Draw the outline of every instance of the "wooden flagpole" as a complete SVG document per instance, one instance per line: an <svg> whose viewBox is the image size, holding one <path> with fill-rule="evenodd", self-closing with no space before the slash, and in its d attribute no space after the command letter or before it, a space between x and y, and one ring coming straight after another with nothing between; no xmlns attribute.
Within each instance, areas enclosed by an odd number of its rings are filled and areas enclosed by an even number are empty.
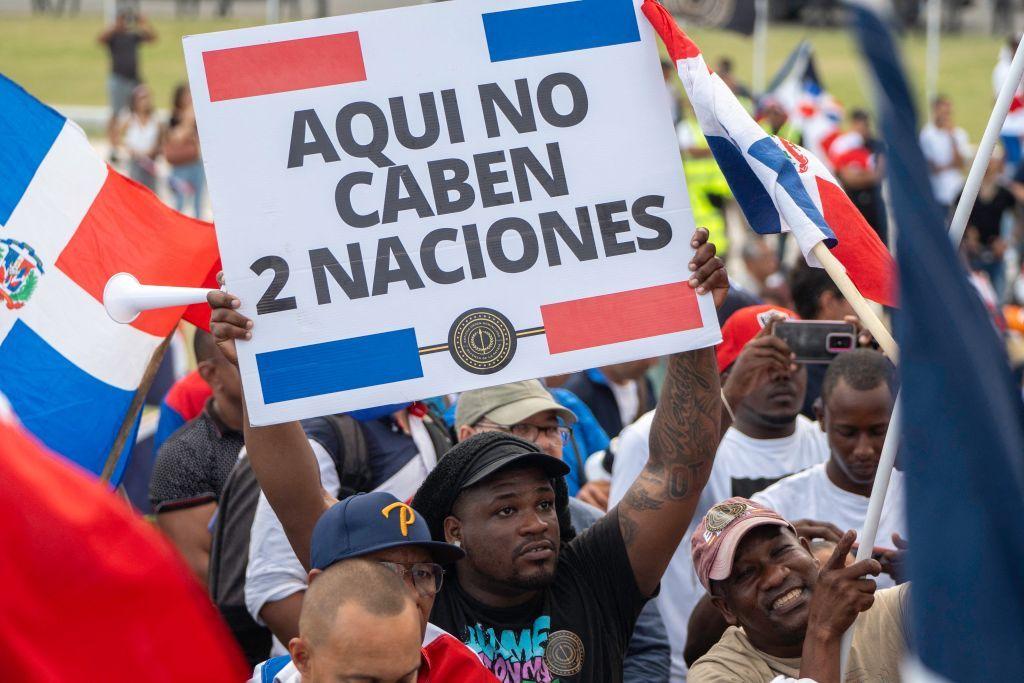
<svg viewBox="0 0 1024 683"><path fill-rule="evenodd" d="M103 481L110 481L116 469L121 454L132 431L135 422L142 408L147 394L153 383L174 332L172 331L161 343L154 352L145 371L124 419L119 428L112 447L108 454L100 476Z"/></svg>

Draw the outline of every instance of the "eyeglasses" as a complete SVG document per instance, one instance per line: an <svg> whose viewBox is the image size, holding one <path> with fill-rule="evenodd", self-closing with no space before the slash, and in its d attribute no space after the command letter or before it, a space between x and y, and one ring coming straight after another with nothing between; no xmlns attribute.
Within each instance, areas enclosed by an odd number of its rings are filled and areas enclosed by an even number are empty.
<svg viewBox="0 0 1024 683"><path fill-rule="evenodd" d="M444 569L440 565L433 563L417 563L411 564L382 561L380 563L400 576L403 580L410 582L422 595L431 596L438 594L443 582Z"/></svg>
<svg viewBox="0 0 1024 683"><path fill-rule="evenodd" d="M512 425L503 425L487 421L481 421L476 424L481 427L503 431L529 442L536 443L542 434L548 441L558 439L563 446L567 444L572 434L571 428L564 426L550 426L544 427L528 423L519 423Z"/></svg>

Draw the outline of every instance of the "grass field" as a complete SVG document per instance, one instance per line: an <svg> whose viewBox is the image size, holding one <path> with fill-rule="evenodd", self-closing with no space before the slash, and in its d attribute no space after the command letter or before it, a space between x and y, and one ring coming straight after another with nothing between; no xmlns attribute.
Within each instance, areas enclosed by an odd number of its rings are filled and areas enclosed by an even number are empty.
<svg viewBox="0 0 1024 683"><path fill-rule="evenodd" d="M108 58L103 47L94 40L102 27L100 18L1 17L0 22L0 70L48 103L102 106L106 101L105 78ZM953 98L959 120L976 143L980 137L992 105L991 74L1000 46L1000 40L981 35L946 36L942 48L940 90ZM800 40L808 37L815 45L820 72L828 88L847 107L866 105L868 98L863 64L847 32L837 30L807 29L792 25L771 27L767 71L770 76ZM173 86L186 78L180 39L184 35L229 29L247 24L238 20L225 19L167 20L153 21L160 39L142 50L142 72L154 89L159 107L168 107ZM723 55L732 55L741 79L750 80L752 41L736 34L696 29L692 33L711 62ZM922 35L909 35L904 41L904 54L922 102L925 46Z"/></svg>

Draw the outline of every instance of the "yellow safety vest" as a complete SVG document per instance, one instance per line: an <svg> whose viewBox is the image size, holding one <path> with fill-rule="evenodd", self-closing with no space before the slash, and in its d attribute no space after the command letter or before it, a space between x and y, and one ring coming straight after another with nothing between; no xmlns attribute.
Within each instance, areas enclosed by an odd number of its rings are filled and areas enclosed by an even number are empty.
<svg viewBox="0 0 1024 683"><path fill-rule="evenodd" d="M719 203L732 197L730 187L713 156L695 158L686 156L684 151L683 156L684 172L696 227L706 227L709 232L709 239L716 247L719 254L726 254L729 248L724 212L711 201L713 196ZM694 140L693 148L710 149L706 139L696 120L688 117L685 121Z"/></svg>

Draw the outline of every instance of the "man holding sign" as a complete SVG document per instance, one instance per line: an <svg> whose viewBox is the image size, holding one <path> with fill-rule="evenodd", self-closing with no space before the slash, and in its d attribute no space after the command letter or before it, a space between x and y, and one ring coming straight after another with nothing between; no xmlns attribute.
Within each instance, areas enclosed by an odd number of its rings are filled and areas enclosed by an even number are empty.
<svg viewBox="0 0 1024 683"><path fill-rule="evenodd" d="M651 458L620 504L582 535L573 537L564 479L566 465L513 436L495 432L473 435L444 455L415 497L412 505L426 517L434 539L461 545L467 556L450 567L451 577L439 591L431 617L434 624L462 638L501 681L622 681L622 659L637 616L656 588L692 517L711 468L719 436L720 388L713 348L673 354L651 436ZM299 559L309 568L312 531L321 515L336 502L321 489L316 461L299 423L254 428L246 420L245 437L251 464ZM257 327L237 310L242 302L226 292L211 292L209 299L213 311L211 328L226 356L237 359L235 340L252 340ZM694 255L687 284L699 294L712 293L715 304L723 301L728 289L726 272L702 228L693 238Z"/></svg>
<svg viewBox="0 0 1024 683"><path fill-rule="evenodd" d="M260 324L260 336L239 346L239 363L252 424L264 425L626 362L714 344L719 338L712 302L695 294L678 272L689 257L693 225L653 32L646 21L638 21L637 0L587 0L543 6L527 0L456 1L187 37L184 46L226 277L246 316Z"/></svg>

